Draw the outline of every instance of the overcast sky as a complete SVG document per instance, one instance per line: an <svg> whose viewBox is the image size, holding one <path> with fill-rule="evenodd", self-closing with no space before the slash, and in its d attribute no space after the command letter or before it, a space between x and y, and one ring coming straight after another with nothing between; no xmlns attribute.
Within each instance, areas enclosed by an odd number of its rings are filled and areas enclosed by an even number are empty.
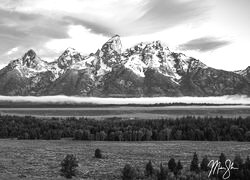
<svg viewBox="0 0 250 180"><path fill-rule="evenodd" d="M112 36L116 34L120 35L124 49L142 41L160 40L164 42L174 51L183 52L200 60L209 66L220 69L231 70L245 69L250 63L249 51L250 49L250 0L4 0L0 2L0 66L3 66L11 60L22 56L28 49L33 48L41 58L48 60L53 60L68 47L73 47L85 54L95 52L99 48Z"/></svg>

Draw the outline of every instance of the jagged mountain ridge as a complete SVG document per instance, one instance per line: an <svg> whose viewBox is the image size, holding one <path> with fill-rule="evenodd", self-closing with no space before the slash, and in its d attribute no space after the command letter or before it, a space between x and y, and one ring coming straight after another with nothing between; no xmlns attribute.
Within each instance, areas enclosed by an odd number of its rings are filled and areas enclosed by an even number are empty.
<svg viewBox="0 0 250 180"><path fill-rule="evenodd" d="M23 57L12 61L0 71L0 95L15 95L24 96L31 95L35 96L48 95L62 95L109 97L130 97L153 96L214 96L240 94L249 95L250 93L249 68L245 70L234 72L219 70L207 66L199 60L180 53L171 52L165 44L159 41L147 42L143 42L136 45L123 51L120 37L117 35L110 39L99 49L94 53L84 56L72 48L66 49L59 58L52 62L47 62L41 59L33 50L29 50Z"/></svg>

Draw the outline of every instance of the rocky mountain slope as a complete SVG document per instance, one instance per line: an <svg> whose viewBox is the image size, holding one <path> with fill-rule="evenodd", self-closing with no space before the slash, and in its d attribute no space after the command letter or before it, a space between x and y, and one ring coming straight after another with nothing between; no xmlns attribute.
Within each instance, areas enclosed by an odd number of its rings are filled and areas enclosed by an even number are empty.
<svg viewBox="0 0 250 180"><path fill-rule="evenodd" d="M12 61L0 71L0 95L17 95L24 96L31 95L35 96L48 95L56 95L87 96L110 97L131 97L154 96L215 96L239 94L250 95L250 68L240 71L232 72L215 69L207 66L198 60L181 53L171 52L168 47L159 41L147 42L140 43L130 48L123 51L120 37L117 35L107 41L101 48L87 56L83 56L73 48L66 49L58 59L50 63L43 60L31 49L22 57Z"/></svg>

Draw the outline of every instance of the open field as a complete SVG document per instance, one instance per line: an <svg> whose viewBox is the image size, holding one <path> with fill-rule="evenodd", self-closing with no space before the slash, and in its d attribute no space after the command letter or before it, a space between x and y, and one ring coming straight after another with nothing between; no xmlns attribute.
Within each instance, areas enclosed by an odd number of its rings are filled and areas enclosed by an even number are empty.
<svg viewBox="0 0 250 180"><path fill-rule="evenodd" d="M162 162L166 164L171 157L173 157L177 160L181 160L185 168L185 166L189 165L194 152L198 153L200 161L204 155L208 155L209 159L217 159L220 153L223 152L227 155L227 158L233 159L236 154L240 154L244 161L249 154L250 156L250 142L211 142L179 141L157 142L121 142L77 141L73 141L69 139L45 141L46 140L22 140L0 139L0 179L11 179L18 180L25 177L28 179L64 179L59 175L60 162L66 154L72 153L77 156L80 165L77 179L119 179L121 168L127 163L129 163L139 167L144 167L147 161L151 159L155 166ZM95 148L99 148L102 150L105 157L102 159L97 159L93 158Z"/></svg>
<svg viewBox="0 0 250 180"><path fill-rule="evenodd" d="M173 118L187 116L198 116L202 117L206 116L213 117L217 116L230 117L246 117L250 116L250 106L244 105L239 105L217 106L197 106L193 105L191 106L155 106L149 107L135 106L137 107L129 106L94 107L62 108L0 108L0 113L4 114L15 115L20 115L22 116L27 115L45 117L68 117L72 116L77 117L90 117L98 119L113 117L129 118L150 119L163 118L168 117Z"/></svg>

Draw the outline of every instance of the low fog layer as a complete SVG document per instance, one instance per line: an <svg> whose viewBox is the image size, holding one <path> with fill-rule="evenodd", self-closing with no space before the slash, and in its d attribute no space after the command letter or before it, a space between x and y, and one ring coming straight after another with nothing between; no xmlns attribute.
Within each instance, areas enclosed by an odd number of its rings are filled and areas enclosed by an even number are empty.
<svg viewBox="0 0 250 180"><path fill-rule="evenodd" d="M167 103L165 104L172 103L185 103L189 104L194 103L199 104L203 103L210 104L250 104L250 97L234 95L234 96L209 97L157 97L129 98L108 98L86 97L64 96L42 96L38 97L32 96L0 96L0 102L22 102L41 103L64 104L119 104L158 104L163 103L161 104Z"/></svg>

